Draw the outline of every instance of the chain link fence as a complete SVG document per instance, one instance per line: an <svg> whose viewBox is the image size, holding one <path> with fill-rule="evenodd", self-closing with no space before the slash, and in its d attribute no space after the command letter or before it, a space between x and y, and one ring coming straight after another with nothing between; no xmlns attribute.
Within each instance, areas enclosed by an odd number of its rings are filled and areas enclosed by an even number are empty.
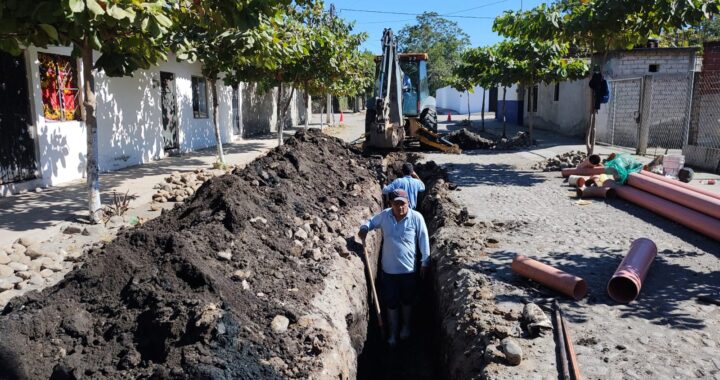
<svg viewBox="0 0 720 380"><path fill-rule="evenodd" d="M696 74L697 78L697 85L694 92L693 100L692 115L690 127L688 144L710 148L720 149L720 71L704 71Z"/></svg>
<svg viewBox="0 0 720 380"><path fill-rule="evenodd" d="M597 131L597 142L605 144L631 148L635 148L637 154L648 154L652 155L663 154L671 150L680 150L687 143L690 120L694 77L692 73L682 74L658 74L632 78L610 79L609 83L611 91L610 102L598 112Z"/></svg>

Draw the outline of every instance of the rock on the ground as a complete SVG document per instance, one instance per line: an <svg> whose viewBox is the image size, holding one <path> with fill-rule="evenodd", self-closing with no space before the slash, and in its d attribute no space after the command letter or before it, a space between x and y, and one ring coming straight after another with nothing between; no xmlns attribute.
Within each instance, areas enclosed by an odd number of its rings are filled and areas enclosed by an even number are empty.
<svg viewBox="0 0 720 380"><path fill-rule="evenodd" d="M2 264L1 266L0 264L0 278L5 277L11 276L15 272L13 268L7 265Z"/></svg>
<svg viewBox="0 0 720 380"><path fill-rule="evenodd" d="M30 237L20 237L17 241L17 243L23 246L28 247L36 243L36 240Z"/></svg>
<svg viewBox="0 0 720 380"><path fill-rule="evenodd" d="M271 328L273 332L278 333L284 333L288 328L289 324L289 320L286 316L278 315L273 318L273 319L271 323Z"/></svg>
<svg viewBox="0 0 720 380"><path fill-rule="evenodd" d="M224 260L229 261L232 259L232 254L230 250L223 250L217 252L217 256L220 260Z"/></svg>
<svg viewBox="0 0 720 380"><path fill-rule="evenodd" d="M510 365L519 365L522 360L522 350L519 344L512 338L509 337L502 340L501 345L502 351Z"/></svg>
<svg viewBox="0 0 720 380"><path fill-rule="evenodd" d="M61 229L61 232L65 234L78 234L82 233L83 229L82 227L74 224L71 224L67 225Z"/></svg>

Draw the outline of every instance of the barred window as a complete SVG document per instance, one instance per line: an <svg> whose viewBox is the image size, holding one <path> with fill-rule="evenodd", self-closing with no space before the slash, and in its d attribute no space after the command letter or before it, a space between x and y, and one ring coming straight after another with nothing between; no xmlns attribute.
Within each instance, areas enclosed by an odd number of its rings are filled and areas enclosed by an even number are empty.
<svg viewBox="0 0 720 380"><path fill-rule="evenodd" d="M208 118L207 92L206 82L205 78L201 77L192 76L192 92L193 114L194 118Z"/></svg>
<svg viewBox="0 0 720 380"><path fill-rule="evenodd" d="M77 82L77 69L75 60L68 56L43 53L38 53L44 118L47 120L56 121L81 120L79 96L79 90Z"/></svg>

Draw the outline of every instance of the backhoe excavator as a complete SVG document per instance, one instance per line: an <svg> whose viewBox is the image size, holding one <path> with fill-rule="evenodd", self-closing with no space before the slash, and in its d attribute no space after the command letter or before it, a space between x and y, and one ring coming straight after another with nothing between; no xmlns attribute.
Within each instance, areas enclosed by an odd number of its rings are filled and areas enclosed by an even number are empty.
<svg viewBox="0 0 720 380"><path fill-rule="evenodd" d="M376 57L376 78L373 97L368 100L365 123L365 147L390 149L418 145L452 153L461 153L460 148L437 134L437 115L435 98L429 95L427 72L428 53L397 53L397 44L391 29L384 29L382 41L382 55Z"/></svg>

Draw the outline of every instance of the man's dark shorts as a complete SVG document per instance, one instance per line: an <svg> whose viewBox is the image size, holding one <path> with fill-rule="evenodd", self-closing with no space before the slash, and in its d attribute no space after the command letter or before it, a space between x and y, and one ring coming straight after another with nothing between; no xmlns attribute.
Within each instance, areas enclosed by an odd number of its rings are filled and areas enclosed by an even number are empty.
<svg viewBox="0 0 720 380"><path fill-rule="evenodd" d="M398 274L390 274L382 272L383 299L387 307L393 309L397 309L401 304L407 306L412 305L415 299L417 290L417 277L416 273Z"/></svg>

